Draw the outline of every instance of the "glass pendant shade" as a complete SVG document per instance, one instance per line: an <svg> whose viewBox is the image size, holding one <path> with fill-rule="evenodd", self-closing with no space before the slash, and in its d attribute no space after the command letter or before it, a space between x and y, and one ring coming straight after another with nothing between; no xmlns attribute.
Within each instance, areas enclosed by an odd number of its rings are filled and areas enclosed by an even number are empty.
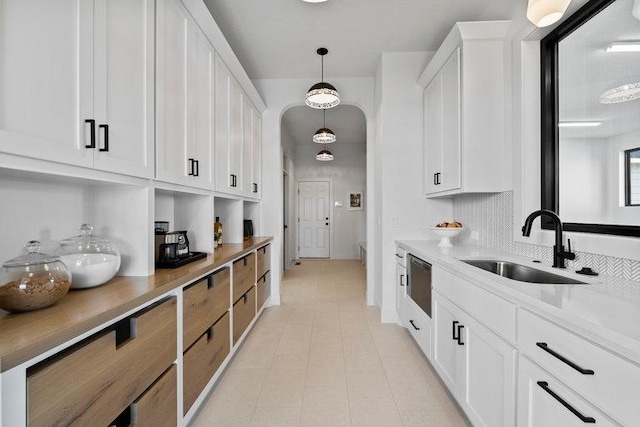
<svg viewBox="0 0 640 427"><path fill-rule="evenodd" d="M538 27L546 27L556 22L561 19L571 0L528 0L527 15L528 20Z"/></svg>
<svg viewBox="0 0 640 427"><path fill-rule="evenodd" d="M313 85L308 91L305 98L305 104L310 107L318 109L328 109L337 106L340 102L339 94L335 87L332 85L323 81L324 79L323 58L329 51L325 48L319 48L316 53L321 56L322 62L321 69L322 77L322 81Z"/></svg>
<svg viewBox="0 0 640 427"><path fill-rule="evenodd" d="M327 144L332 143L336 141L336 136L333 131L326 127L326 110L323 110L323 127L317 130L313 136L313 142L323 144Z"/></svg>
<svg viewBox="0 0 640 427"><path fill-rule="evenodd" d="M327 150L322 150L316 155L316 159L320 161L330 161L334 160L334 157L332 153Z"/></svg>
<svg viewBox="0 0 640 427"><path fill-rule="evenodd" d="M313 138L313 142L323 144L327 144L332 143L336 141L336 136L330 129L326 128L321 128L315 132Z"/></svg>

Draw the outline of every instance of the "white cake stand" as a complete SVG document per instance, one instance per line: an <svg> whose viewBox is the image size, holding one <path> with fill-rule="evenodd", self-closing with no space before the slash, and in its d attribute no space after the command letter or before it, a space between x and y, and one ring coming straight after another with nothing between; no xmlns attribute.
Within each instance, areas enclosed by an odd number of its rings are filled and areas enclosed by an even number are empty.
<svg viewBox="0 0 640 427"><path fill-rule="evenodd" d="M440 241L438 246L443 247L449 247L453 246L450 240L450 238L455 236L459 234L463 231L463 227L456 228L452 227L430 227L430 230L435 234L440 237Z"/></svg>

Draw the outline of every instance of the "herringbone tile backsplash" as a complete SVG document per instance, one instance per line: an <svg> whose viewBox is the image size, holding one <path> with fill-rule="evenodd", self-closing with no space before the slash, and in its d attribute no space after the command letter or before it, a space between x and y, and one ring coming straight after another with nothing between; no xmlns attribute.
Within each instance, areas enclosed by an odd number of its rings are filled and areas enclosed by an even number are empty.
<svg viewBox="0 0 640 427"><path fill-rule="evenodd" d="M493 249L528 257L540 259L544 264L553 264L551 248L539 245L522 243L513 241L514 219L514 198L513 191L501 193L481 194L467 194L458 196L453 199L453 210L454 218L463 222L465 226L465 232L459 238L463 240L470 238L471 230L479 231L479 245ZM584 266L590 267L601 274L640 282L640 261L576 251L576 259L567 263L567 268L577 270Z"/></svg>

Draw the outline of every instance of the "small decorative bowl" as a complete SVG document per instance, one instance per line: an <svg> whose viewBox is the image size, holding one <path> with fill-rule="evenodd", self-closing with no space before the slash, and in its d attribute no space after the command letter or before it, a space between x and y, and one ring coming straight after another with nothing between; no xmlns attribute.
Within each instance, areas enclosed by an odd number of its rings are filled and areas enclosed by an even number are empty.
<svg viewBox="0 0 640 427"><path fill-rule="evenodd" d="M440 241L438 246L444 247L448 247L453 246L450 240L450 238L455 236L461 233L465 229L462 227L430 227L430 230L435 234L440 237Z"/></svg>

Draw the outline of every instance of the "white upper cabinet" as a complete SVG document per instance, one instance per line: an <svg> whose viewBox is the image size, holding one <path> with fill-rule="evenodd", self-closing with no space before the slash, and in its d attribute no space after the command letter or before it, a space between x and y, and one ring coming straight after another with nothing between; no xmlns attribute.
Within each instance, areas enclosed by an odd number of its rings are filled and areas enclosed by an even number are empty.
<svg viewBox="0 0 640 427"><path fill-rule="evenodd" d="M215 64L215 147L214 153L215 163L215 190L221 192L236 195L243 195L242 177L244 133L243 110L243 102L244 94L241 88L220 57L216 55Z"/></svg>
<svg viewBox="0 0 640 427"><path fill-rule="evenodd" d="M3 65L0 77L0 148L3 152L136 176L151 177L153 172L154 40L154 2L150 0L3 0L0 15L0 38L4 41L0 61Z"/></svg>
<svg viewBox="0 0 640 427"><path fill-rule="evenodd" d="M427 196L450 196L455 194L473 192L495 192L509 189L508 153L505 147L505 121L504 38L509 25L507 21L457 23L438 50L419 79L419 83L425 88L424 97L424 191Z"/></svg>
<svg viewBox="0 0 640 427"><path fill-rule="evenodd" d="M242 180L243 184L243 192L246 197L253 198L259 198L261 194L261 115L245 95L243 105L244 136L243 149Z"/></svg>
<svg viewBox="0 0 640 427"><path fill-rule="evenodd" d="M157 153L156 178L163 181L207 189L212 188L212 156L214 124L213 116L214 80L214 49L201 32L183 5L177 0L159 0L157 18Z"/></svg>

